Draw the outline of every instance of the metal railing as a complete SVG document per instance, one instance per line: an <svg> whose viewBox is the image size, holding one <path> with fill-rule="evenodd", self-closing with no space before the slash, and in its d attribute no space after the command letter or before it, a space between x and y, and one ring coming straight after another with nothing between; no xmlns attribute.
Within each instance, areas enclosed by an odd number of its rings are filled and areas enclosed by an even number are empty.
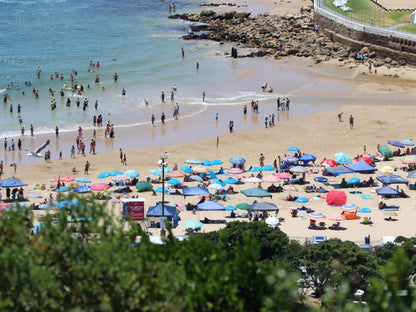
<svg viewBox="0 0 416 312"><path fill-rule="evenodd" d="M327 18L337 23L354 30L386 37L390 38L390 37L412 41L416 42L416 35L409 33L395 30L390 27L387 28L375 26L358 21L350 18L326 7L323 0L314 0L314 11Z"/></svg>

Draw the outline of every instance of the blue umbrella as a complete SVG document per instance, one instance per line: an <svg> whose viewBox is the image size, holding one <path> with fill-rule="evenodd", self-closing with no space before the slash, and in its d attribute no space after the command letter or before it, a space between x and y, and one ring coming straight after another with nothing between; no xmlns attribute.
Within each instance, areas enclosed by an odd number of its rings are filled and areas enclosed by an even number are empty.
<svg viewBox="0 0 416 312"><path fill-rule="evenodd" d="M82 183L91 183L91 181L87 178L83 177L79 177L74 180L74 181Z"/></svg>
<svg viewBox="0 0 416 312"><path fill-rule="evenodd" d="M236 207L231 205L229 205L225 207L225 211L232 211L236 210Z"/></svg>
<svg viewBox="0 0 416 312"><path fill-rule="evenodd" d="M238 165L241 164L243 164L247 161L243 158L238 156L235 156L230 159L230 163Z"/></svg>
<svg viewBox="0 0 416 312"><path fill-rule="evenodd" d="M299 160L297 157L293 156L286 156L288 157L284 157L282 160L282 161L287 162L295 162Z"/></svg>
<svg viewBox="0 0 416 312"><path fill-rule="evenodd" d="M309 199L308 199L304 197L298 197L295 201L295 202L300 203L304 203L309 202Z"/></svg>
<svg viewBox="0 0 416 312"><path fill-rule="evenodd" d="M209 160L203 160L202 163L203 166L209 166L213 165L211 161Z"/></svg>
<svg viewBox="0 0 416 312"><path fill-rule="evenodd" d="M111 175L111 176L122 175L123 173L123 172L116 170L112 172Z"/></svg>
<svg viewBox="0 0 416 312"><path fill-rule="evenodd" d="M190 220L186 221L181 225L187 228L191 228L193 229L197 228L201 228L204 224L201 222L197 220Z"/></svg>
<svg viewBox="0 0 416 312"><path fill-rule="evenodd" d="M163 172L161 171L164 170L165 173L169 173L173 171L169 168L167 167L164 167L164 169L161 168L163 167L159 167L158 170L159 172Z"/></svg>
<svg viewBox="0 0 416 312"><path fill-rule="evenodd" d="M149 169L149 173L150 172L160 177L162 176L161 172L160 172L157 170L153 169Z"/></svg>
<svg viewBox="0 0 416 312"><path fill-rule="evenodd" d="M222 161L218 159L214 159L212 162L212 165L218 165L223 164L223 161Z"/></svg>
<svg viewBox="0 0 416 312"><path fill-rule="evenodd" d="M309 154L305 154L299 157L299 161L303 161L304 163L308 163L308 162L316 160L316 157L313 155Z"/></svg>
<svg viewBox="0 0 416 312"><path fill-rule="evenodd" d="M223 181L225 184L234 184L238 182L238 180L233 178L228 178Z"/></svg>
<svg viewBox="0 0 416 312"><path fill-rule="evenodd" d="M130 169L130 170L125 171L124 174L125 175L131 178L135 178L139 177L139 173L135 170Z"/></svg>
<svg viewBox="0 0 416 312"><path fill-rule="evenodd" d="M163 192L163 188L161 187L159 187L153 191L157 192L155 193L162 193ZM167 188L164 189L165 193L169 192L168 191Z"/></svg>
<svg viewBox="0 0 416 312"><path fill-rule="evenodd" d="M83 185L81 185L77 187L72 191L79 193L86 193L91 191L91 188L89 186Z"/></svg>
<svg viewBox="0 0 416 312"><path fill-rule="evenodd" d="M250 172L261 172L263 169L260 167L256 166L252 168L251 167Z"/></svg>
<svg viewBox="0 0 416 312"><path fill-rule="evenodd" d="M182 169L180 170L186 173L191 173L194 171L188 166L183 166L179 169Z"/></svg>
<svg viewBox="0 0 416 312"><path fill-rule="evenodd" d="M370 213L373 211L371 209L367 208L365 208L365 207L360 209L356 212L361 213Z"/></svg>
<svg viewBox="0 0 416 312"><path fill-rule="evenodd" d="M315 176L314 181L319 182L320 182L324 183L328 181L329 180L325 177L319 176L317 177L316 178Z"/></svg>
<svg viewBox="0 0 416 312"><path fill-rule="evenodd" d="M408 146L413 146L416 144L411 140L413 139L404 139L406 140L401 140L400 142L405 145Z"/></svg>
<svg viewBox="0 0 416 312"><path fill-rule="evenodd" d="M264 171L273 171L276 169L271 165L265 165L263 168Z"/></svg>
<svg viewBox="0 0 416 312"><path fill-rule="evenodd" d="M395 140L392 140L388 141L388 144L398 147L403 148L405 147L405 144L404 144L399 141Z"/></svg>
<svg viewBox="0 0 416 312"><path fill-rule="evenodd" d="M105 178L111 176L111 173L107 171L105 171L101 172L98 176L98 178Z"/></svg>
<svg viewBox="0 0 416 312"><path fill-rule="evenodd" d="M79 201L75 199L71 199L73 200L65 200L58 202L55 203L55 206L62 209L63 208L68 208L68 209L74 206L78 205Z"/></svg>
<svg viewBox="0 0 416 312"><path fill-rule="evenodd" d="M56 192L64 192L69 190L69 188L65 186L61 186L63 187L56 188L55 191Z"/></svg>
<svg viewBox="0 0 416 312"><path fill-rule="evenodd" d="M349 164L351 163L351 159L349 155L343 152L339 152L334 155L334 159L338 164L342 165Z"/></svg>
<svg viewBox="0 0 416 312"><path fill-rule="evenodd" d="M211 182L214 184L218 184L224 187L225 185L225 184L222 180L218 179L215 179Z"/></svg>
<svg viewBox="0 0 416 312"><path fill-rule="evenodd" d="M354 184L360 182L360 179L356 177L352 177L354 178L350 178L347 182L347 184Z"/></svg>
<svg viewBox="0 0 416 312"><path fill-rule="evenodd" d="M178 180L174 178L173 179L169 179L167 183L173 185L178 185L182 183Z"/></svg>
<svg viewBox="0 0 416 312"><path fill-rule="evenodd" d="M299 151L300 149L298 147L294 146L291 146L287 148L287 151Z"/></svg>

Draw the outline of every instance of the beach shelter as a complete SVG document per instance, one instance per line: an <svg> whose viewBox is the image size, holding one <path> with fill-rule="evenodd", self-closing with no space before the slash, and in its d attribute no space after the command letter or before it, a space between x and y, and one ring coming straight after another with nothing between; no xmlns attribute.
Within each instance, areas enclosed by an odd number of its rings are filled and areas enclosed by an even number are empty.
<svg viewBox="0 0 416 312"><path fill-rule="evenodd" d="M131 177L129 178L135 178L139 177L139 173L135 170L131 169L126 171L125 170L124 175Z"/></svg>
<svg viewBox="0 0 416 312"><path fill-rule="evenodd" d="M4 188L10 187L8 188L15 187L19 187L28 185L24 183L19 180L18 180L14 178L10 178L2 181L0 181L0 187L6 187Z"/></svg>
<svg viewBox="0 0 416 312"><path fill-rule="evenodd" d="M152 191L153 189L153 185L149 182L143 181L139 181L135 186L138 192Z"/></svg>
<svg viewBox="0 0 416 312"><path fill-rule="evenodd" d="M241 193L248 197L272 197L272 194L271 194L267 191L263 189L259 188L248 188L250 189L241 190Z"/></svg>
<svg viewBox="0 0 416 312"><path fill-rule="evenodd" d="M346 193L342 191L332 190L327 194L326 198L327 204L331 206L342 206L346 203L347 199L347 197Z"/></svg>
<svg viewBox="0 0 416 312"><path fill-rule="evenodd" d="M230 161L231 164L240 165L244 164L247 161L243 158L238 156L235 156L231 158Z"/></svg>
<svg viewBox="0 0 416 312"><path fill-rule="evenodd" d="M377 181L378 180L384 184L394 184L407 183L409 182L400 176L393 174L387 174L389 175L385 175L377 177Z"/></svg>
<svg viewBox="0 0 416 312"><path fill-rule="evenodd" d="M208 202L204 202L197 205L197 209L199 210L208 211L224 211L225 209L224 205L220 203L213 201L206 201Z"/></svg>
<svg viewBox="0 0 416 312"><path fill-rule="evenodd" d="M316 157L314 155L308 154L304 154L299 157L299 161L301 161L305 164L306 164L311 161L312 161L312 162L316 160Z"/></svg>
<svg viewBox="0 0 416 312"><path fill-rule="evenodd" d="M91 191L91 188L88 186L85 185L81 185L73 189L74 192L81 193L86 193Z"/></svg>
<svg viewBox="0 0 416 312"><path fill-rule="evenodd" d="M350 178L347 182L347 184L355 184L360 182L360 179L356 177L352 177L354 178Z"/></svg>
<svg viewBox="0 0 416 312"><path fill-rule="evenodd" d="M205 195L209 195L209 190L205 188L199 187L187 187L189 188L184 188L182 189L184 197L187 196L194 196Z"/></svg>
<svg viewBox="0 0 416 312"><path fill-rule="evenodd" d="M370 165L365 161L364 160L360 160L360 161L353 164L348 165L344 166L354 171L355 172L363 172L361 173L368 172L372 172L377 170L378 169Z"/></svg>
<svg viewBox="0 0 416 312"><path fill-rule="evenodd" d="M391 187L387 186L386 186L384 187L383 187L376 189L376 193L379 195L397 195L398 193L399 192L395 189Z"/></svg>
<svg viewBox="0 0 416 312"><path fill-rule="evenodd" d="M385 145L383 145L379 147L378 151L387 159L391 158L392 156L393 158L393 153L389 147Z"/></svg>
<svg viewBox="0 0 416 312"><path fill-rule="evenodd" d="M165 204L163 208L163 206L161 202L158 203L158 204L154 206L150 206L148 210L147 215L149 217L155 217L168 216L172 217L175 213L176 211L176 207L174 206L170 206Z"/></svg>
<svg viewBox="0 0 416 312"><path fill-rule="evenodd" d="M211 179L217 179L217 176L213 170L209 169L208 168L209 175Z"/></svg>
<svg viewBox="0 0 416 312"><path fill-rule="evenodd" d="M103 179L101 178L105 178L111 176L111 173L107 171L105 171L101 172L98 176L98 178Z"/></svg>
<svg viewBox="0 0 416 312"><path fill-rule="evenodd" d="M388 143L389 144L396 147L404 148L405 146L405 144L399 141L395 140L389 140Z"/></svg>
<svg viewBox="0 0 416 312"><path fill-rule="evenodd" d="M326 169L327 172L335 176L341 175L344 174L352 173L355 172L351 169L350 169L343 165L339 165Z"/></svg>
<svg viewBox="0 0 416 312"><path fill-rule="evenodd" d="M350 164L352 162L350 156L347 154L343 152L339 152L334 155L334 159L337 163L341 165Z"/></svg>
<svg viewBox="0 0 416 312"><path fill-rule="evenodd" d="M163 177L162 176L161 172L155 169L151 169L147 170L151 173L152 173L159 177Z"/></svg>
<svg viewBox="0 0 416 312"><path fill-rule="evenodd" d="M268 202L256 202L252 204L250 208L253 211L278 211L279 209L275 204Z"/></svg>
<svg viewBox="0 0 416 312"><path fill-rule="evenodd" d="M55 189L54 191L57 192L65 192L70 190L70 188L66 186L62 186L60 187Z"/></svg>

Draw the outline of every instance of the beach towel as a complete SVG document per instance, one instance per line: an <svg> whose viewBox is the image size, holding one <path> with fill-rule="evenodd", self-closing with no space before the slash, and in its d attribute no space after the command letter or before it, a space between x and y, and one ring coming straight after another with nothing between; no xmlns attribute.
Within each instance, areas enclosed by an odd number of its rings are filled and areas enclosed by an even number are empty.
<svg viewBox="0 0 416 312"><path fill-rule="evenodd" d="M359 196L363 199L373 199L375 198L371 195L368 195L362 194Z"/></svg>

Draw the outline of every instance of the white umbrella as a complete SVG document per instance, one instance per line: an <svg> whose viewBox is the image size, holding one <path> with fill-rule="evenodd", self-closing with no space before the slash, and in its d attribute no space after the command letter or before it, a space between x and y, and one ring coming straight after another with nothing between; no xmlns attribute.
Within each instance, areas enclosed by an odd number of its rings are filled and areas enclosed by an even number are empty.
<svg viewBox="0 0 416 312"><path fill-rule="evenodd" d="M265 221L266 224L273 226L275 226L279 224L279 220L275 217L268 217Z"/></svg>
<svg viewBox="0 0 416 312"><path fill-rule="evenodd" d="M213 183L208 186L209 189L218 190L224 190L224 187L222 185L215 183Z"/></svg>
<svg viewBox="0 0 416 312"><path fill-rule="evenodd" d="M259 178L255 177L251 177L246 179L245 178L244 182L249 183L259 183L263 182L263 180Z"/></svg>
<svg viewBox="0 0 416 312"><path fill-rule="evenodd" d="M297 166L290 168L289 171L295 173L305 173L309 171L307 168L300 166Z"/></svg>
<svg viewBox="0 0 416 312"><path fill-rule="evenodd" d="M115 182L124 181L130 179L130 177L126 175L122 174L121 175L117 175L113 177L112 178L111 180Z"/></svg>

